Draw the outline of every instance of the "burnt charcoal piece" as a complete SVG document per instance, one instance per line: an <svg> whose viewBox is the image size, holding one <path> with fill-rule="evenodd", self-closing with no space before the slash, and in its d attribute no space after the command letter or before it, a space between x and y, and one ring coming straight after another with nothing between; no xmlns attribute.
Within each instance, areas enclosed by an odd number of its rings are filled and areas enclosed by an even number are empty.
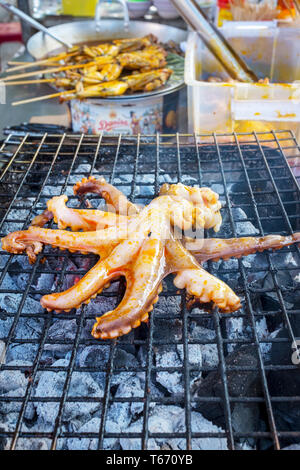
<svg viewBox="0 0 300 470"><path fill-rule="evenodd" d="M260 381L258 359L255 346L243 346L226 357L226 362L227 366L251 367L256 370L244 371L227 371L228 390L230 397L263 397ZM198 397L221 397L222 403L210 403L204 402L197 404L197 410L201 412L204 417L223 429L226 429L223 397L224 399L223 385L223 381L219 371L215 371L208 374L206 378L201 382L196 392ZM259 405L243 403L231 403L233 430L237 432L244 432L257 431L259 424ZM245 419L240 419L242 413Z"/></svg>
<svg viewBox="0 0 300 470"><path fill-rule="evenodd" d="M278 397L286 396L288 397L299 396L300 386L300 368L291 370L287 369L275 370L270 371L268 375L268 385L271 396ZM300 414L299 401L282 401L273 403L273 408L275 421L278 431L300 431ZM273 343L271 351L271 360L273 365L292 366L291 358L292 354L291 341L283 342ZM285 447L294 444L299 443L299 437L285 437L280 439L281 447ZM276 338L289 338L286 328L279 332Z"/></svg>

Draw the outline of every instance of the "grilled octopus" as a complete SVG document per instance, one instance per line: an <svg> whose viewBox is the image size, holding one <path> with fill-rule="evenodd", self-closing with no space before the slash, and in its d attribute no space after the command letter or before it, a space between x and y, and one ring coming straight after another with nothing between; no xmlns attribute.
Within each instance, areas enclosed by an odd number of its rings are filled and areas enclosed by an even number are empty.
<svg viewBox="0 0 300 470"><path fill-rule="evenodd" d="M162 280L169 274L175 274L174 285L181 289L185 288L190 297L197 303L210 303L224 312L233 312L241 307L240 299L229 286L206 271L201 265L204 261L239 257L270 248L276 249L300 242L300 232L287 237L273 235L257 238L250 237L233 239L197 239L191 242L189 237L178 238L178 233L184 234L195 228L219 230L222 220L220 212L221 206L218 195L208 188L187 187L181 184L163 185L158 196L147 206L142 208L130 202L121 192L101 178L90 177L74 185L74 194L80 197L88 193L96 193L106 200L109 211L89 209L71 209L66 206L67 196L55 197L48 201L46 211L34 219L29 230L12 233L2 239L2 248L11 253L26 253L33 264L45 244L75 252L99 254L100 259L90 271L77 283L65 292L46 295L41 300L41 305L49 311L69 311L87 303L111 283L114 278L126 277L126 291L123 299L117 308L99 317L92 330L92 336L103 339L114 338L128 333L143 322L147 322L149 314L157 300L162 288ZM58 225L58 230L42 228L52 217Z"/></svg>

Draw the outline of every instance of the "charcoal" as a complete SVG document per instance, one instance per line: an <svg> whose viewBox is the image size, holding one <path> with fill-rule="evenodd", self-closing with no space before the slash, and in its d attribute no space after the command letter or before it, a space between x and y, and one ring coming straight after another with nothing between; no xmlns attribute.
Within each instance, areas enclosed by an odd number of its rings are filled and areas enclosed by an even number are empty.
<svg viewBox="0 0 300 470"><path fill-rule="evenodd" d="M16 294L11 293L2 295L0 295L0 308L9 313L16 313L22 298L22 294ZM0 328L2 328L1 324Z"/></svg>
<svg viewBox="0 0 300 470"><path fill-rule="evenodd" d="M182 369L182 361L175 345L171 345L169 346L164 346L155 352L155 361L157 367L174 367ZM181 370L173 372L162 371L156 373L156 381L166 389L169 393L174 394L179 394L183 393L183 389L182 374Z"/></svg>
<svg viewBox="0 0 300 470"><path fill-rule="evenodd" d="M15 432L27 386L32 384L31 399L26 406L21 432L30 432L33 436L17 439L17 449L44 450L51 448L52 439L34 437L37 432L53 433L73 352L76 353L73 373L62 412L57 448L67 450L97 450L102 420L104 390L110 380L109 397L104 433L119 433L121 438L103 438L103 449L141 449L142 438L125 438L121 435L128 432L143 434L145 397L155 397L147 403L149 412L148 432L171 434L169 438L149 438L148 449L176 451L186 449L186 438L172 438L173 433L186 434L186 411L184 407L185 367L184 328L187 324L188 346L189 376L191 390L198 398L210 396L220 398L220 403L192 401L191 428L193 432L222 433L225 429L223 385L214 321L201 308L195 307L191 315L184 319L182 306L184 298L174 287L171 276L163 282L164 290L152 314L153 348L148 352L149 326L144 324L116 342L95 341L90 334L96 318L115 308L122 296L124 282L115 282L84 309L83 328L79 331L80 312L72 311L69 318L57 318L54 314L46 338L43 337L48 315L40 304L41 291L47 293L61 291L70 287L95 263L97 257L60 252L50 247L44 247L45 263L31 268L25 255L14 256L2 281L0 299L0 363L15 364L20 371L0 371L0 431ZM300 309L299 272L299 256L295 247L278 252L257 253L244 258L205 263L204 267L229 284L241 298L243 307L238 315L221 315L221 333L225 341L223 347L227 366L251 367L255 370L227 371L228 390L231 397L263 397L259 367L249 311L245 302L244 281L240 271L243 266L253 313L273 312L269 315L255 317L255 326L264 362L269 365L291 365L291 342L277 343L271 339L289 338L284 328L284 316L270 269L270 259L288 312ZM57 158L54 169L45 182L44 177L52 159L50 144L43 144L43 164L34 164L34 170L27 175L22 197L18 196L1 230L7 232L25 227L30 218L43 212L47 198L64 193L73 196L73 184L92 172L96 175L114 173L110 181L141 204L149 203L160 184L178 182L178 155L176 147L167 145L160 154L159 175L154 174L156 145L142 145L137 168L135 163L136 151L128 144L120 146L117 160L114 145L103 146L93 168L95 146L82 147L69 174L70 165L77 145L69 138L68 158L63 151ZM208 237L255 236L259 234L256 212L237 149L229 148L219 143L227 184L223 180L216 146L197 146L201 162L202 184L219 193L223 208L223 223L217 235L210 229ZM240 143L264 233L284 233L287 227L263 161L259 161L259 151ZM233 431L243 433L269 431L265 404L231 401ZM266 370L270 396L297 395L300 386L297 370ZM299 430L300 420L296 402L272 402L277 429L291 431ZM297 227L297 206L291 203L291 196L272 149L271 169L282 198L293 228ZM181 182L191 185L199 184L196 152L187 145L180 149ZM0 184L2 194L8 193L8 201L2 201L3 212L13 198L27 169L26 165L18 164L18 171L8 171L9 181ZM192 449L226 450L226 437L192 438ZM30 373L42 338L45 340L37 374L32 383ZM258 444L253 440L235 439L237 449L253 449ZM146 373L149 363L154 367L176 367L174 372L152 370L146 390ZM300 337L299 315L290 314L290 322L296 337ZM64 433L95 433L95 438L63 437ZM156 400L175 396L177 406L157 404ZM104 207L104 200L96 195L89 197L94 208ZM79 198L69 197L68 207L80 208ZM281 444L299 446L299 440L280 438ZM260 440L259 447L271 448L271 439ZM10 256L4 253L0 260L0 268L4 268ZM9 448L11 439L0 439L0 448ZM64 372L44 371L51 366L63 366ZM22 299L32 273L35 269L28 294ZM36 147L27 143L26 150L32 155ZM42 183L46 182L40 199L36 201ZM38 397L52 400L40 403ZM133 181L133 168L138 170ZM138 402L126 402L135 397ZM230 199L226 198L225 183ZM86 367L95 372L84 372ZM75 339L80 332L78 344ZM14 320L14 331L10 332Z"/></svg>
<svg viewBox="0 0 300 470"><path fill-rule="evenodd" d="M50 449L50 445L51 441L46 439L36 438L32 437L34 438L19 438L16 445L16 450L31 451L47 451Z"/></svg>
<svg viewBox="0 0 300 470"><path fill-rule="evenodd" d="M27 339L39 339L43 330L44 325L44 321L42 319L29 317L29 318L24 317L20 317L17 324L15 331L15 338L24 340Z"/></svg>
<svg viewBox="0 0 300 470"><path fill-rule="evenodd" d="M141 442L142 442L141 438L137 438L123 437L124 438L120 438L120 445L122 450L141 450L142 446ZM139 420L133 423L127 428L126 433L138 433L142 434L143 426L143 418L140 418ZM159 446L156 443L154 439L150 438L148 442L147 450L159 450Z"/></svg>
<svg viewBox="0 0 300 470"><path fill-rule="evenodd" d="M199 344L200 352L201 350L202 364L203 367L215 367L218 365L219 361L217 346L216 344ZM216 335L214 331L204 327L194 324L190 336L193 341L199 342L212 341L216 341Z"/></svg>
<svg viewBox="0 0 300 470"><path fill-rule="evenodd" d="M5 401L0 401L0 413L4 415L13 414L21 409L21 405L22 399L25 395L26 389L21 387L14 390L12 390L6 393L1 394L1 397L6 398L16 398L20 399L16 402L11 400Z"/></svg>
<svg viewBox="0 0 300 470"><path fill-rule="evenodd" d="M67 353L72 350L75 337L78 326L77 325L76 319L62 320L58 319L53 322L48 331L48 335L47 338L53 342L51 343L45 343L44 350L52 353L55 358L60 359L65 357ZM68 344L61 344L61 342L66 343Z"/></svg>
<svg viewBox="0 0 300 470"><path fill-rule="evenodd" d="M101 345L97 346L89 346L79 349L78 358L78 363L79 367L91 367L97 370L97 368L102 368L100 369L106 368L108 362L110 351L110 346L106 345ZM100 384L103 389L105 388L106 376L106 372L100 372L93 373L93 379Z"/></svg>
<svg viewBox="0 0 300 470"><path fill-rule="evenodd" d="M120 402L115 402L110 405L108 412L108 419L113 422L119 425L121 430L126 430L130 423L131 419L130 405L128 402L124 403Z"/></svg>
<svg viewBox="0 0 300 470"><path fill-rule="evenodd" d="M5 437L0 437L0 451L7 450L8 450L9 446L9 441L11 440ZM0 433L8 433L9 431L9 429L7 425L2 422L0 424Z"/></svg>
<svg viewBox="0 0 300 470"><path fill-rule="evenodd" d="M25 377L25 373L21 372L21 370L4 370L0 372L0 394L4 394L19 389L23 390L22 397L24 394L29 380ZM19 367L28 365L30 367L30 363L25 364L23 361L14 361L7 363L7 366L14 366Z"/></svg>
<svg viewBox="0 0 300 470"><path fill-rule="evenodd" d="M68 440L67 445L68 450L96 450L98 445L98 438L72 438ZM81 433L92 433L99 432L101 423L100 418L96 417L89 421L79 428L76 432ZM107 420L106 425L106 432L115 433L120 433L120 427L115 423ZM104 449L107 450L116 448L118 440L111 438L105 438L104 441Z"/></svg>
<svg viewBox="0 0 300 470"><path fill-rule="evenodd" d="M127 380L120 384L114 397L122 397L122 398L126 397L130 398L131 397L137 397L144 398L144 388L141 384L141 380L137 377L133 376L127 379ZM144 403L142 399L140 402L132 402L130 405L130 411L133 418L142 413L144 408Z"/></svg>
<svg viewBox="0 0 300 470"><path fill-rule="evenodd" d="M228 392L231 397L261 397L262 393L258 365L258 359L255 346L242 346L226 357L226 364L232 366L238 366L245 367L249 366L256 369L252 371L239 371L232 370L227 372L228 388ZM204 417L218 426L225 429L224 405L223 404L224 395L222 378L219 371L214 371L209 373L200 383L197 389L197 397L204 397L211 396L221 398L221 403L200 403L194 406ZM251 419L244 424L248 426L248 432L252 430L257 430L259 415L259 408L251 404L250 410L252 411ZM236 432L239 432L240 420L232 423ZM237 404L233 403L231 405L233 414L236 405ZM243 404L247 408L248 404Z"/></svg>
<svg viewBox="0 0 300 470"><path fill-rule="evenodd" d="M235 222L236 231L238 234L238 236L245 236L258 235L259 233L258 229L254 227L254 226L248 219L247 215L241 208L237 207L233 207L231 210L233 218ZM231 226L229 216L229 211L227 210L222 212L223 218L223 222L219 231L217 235L218 238L230 238L234 237Z"/></svg>
<svg viewBox="0 0 300 470"><path fill-rule="evenodd" d="M78 327L77 324L76 319L70 319L64 320L56 319L50 327L48 331L48 338L53 341L57 341L70 342L74 341L76 333Z"/></svg>
<svg viewBox="0 0 300 470"><path fill-rule="evenodd" d="M197 344L189 344L188 347L188 361L187 361L190 366L196 366L201 367L202 365L202 359L201 346ZM185 360L183 348L183 345L179 344L178 346L177 344L177 350L181 360L183 364Z"/></svg>
<svg viewBox="0 0 300 470"><path fill-rule="evenodd" d="M95 367L95 368L99 367L104 368L107 363L109 359L110 351L110 345L98 345L96 346L88 346L83 349L79 355L79 366L82 367Z"/></svg>
<svg viewBox="0 0 300 470"><path fill-rule="evenodd" d="M133 355L129 353L125 350L120 347L118 347L115 354L114 359L114 367L117 369L125 369L129 367L131 368L135 368L139 365L137 360Z"/></svg>
<svg viewBox="0 0 300 470"><path fill-rule="evenodd" d="M2 341L0 341L0 365L4 363L5 363L6 357L6 344Z"/></svg>
<svg viewBox="0 0 300 470"><path fill-rule="evenodd" d="M299 451L300 449L300 445L299 443L297 444L293 444L287 447L280 449L282 450L295 451Z"/></svg>
<svg viewBox="0 0 300 470"><path fill-rule="evenodd" d="M17 361L21 364L25 365L30 364L32 365L36 357L38 349L38 344L26 343L25 344L11 343L8 347L6 351L6 361L9 362L13 361Z"/></svg>
<svg viewBox="0 0 300 470"><path fill-rule="evenodd" d="M244 318L242 317L232 317L226 320L226 326L227 336L229 340L233 340L249 339L249 331L247 332ZM237 344L238 343L228 344L227 346L228 352L233 352L235 348L236 350Z"/></svg>
<svg viewBox="0 0 300 470"><path fill-rule="evenodd" d="M23 314L27 313L30 314L36 313L40 313L44 312L44 310L40 302L40 294L37 299L32 298L32 296L27 296L24 303L22 311Z"/></svg>
<svg viewBox="0 0 300 470"><path fill-rule="evenodd" d="M32 287L34 290L41 291L47 291L51 292L54 283L55 277L53 274L43 273L39 273L36 280L32 283Z"/></svg>
<svg viewBox="0 0 300 470"><path fill-rule="evenodd" d="M180 407L172 405L157 405L152 410L149 417L148 428L151 433L165 433L169 434L185 432L185 411ZM148 441L148 450L163 450L167 449L174 450L181 450L186 449L186 439L175 439L171 438L150 438ZM226 438L198 438L193 440L193 449L204 450L227 450ZM223 431L205 419L198 412L192 412L191 416L192 432L209 432L214 433ZM141 450L141 439L135 438L121 438L120 443L123 450ZM127 431L129 433L141 433L143 428L143 417L130 425Z"/></svg>
<svg viewBox="0 0 300 470"><path fill-rule="evenodd" d="M221 438L218 437L214 438L192 438L192 446L193 450L227 450L227 442L226 438ZM191 426L192 432L201 432L214 433L223 432L222 429L217 427L209 421L204 418L201 414L193 411L191 413ZM172 439L167 442L173 450L186 450L186 441L183 439ZM174 432L185 432L185 414L183 409L180 414L180 421L177 422Z"/></svg>
<svg viewBox="0 0 300 470"><path fill-rule="evenodd" d="M10 285L9 289L23 290L24 291L28 285L30 275L31 274L22 272L25 268L20 264L21 263L17 260L12 263L11 262L10 269L16 270L15 271L17 272L12 272L10 271L5 277L4 281L4 286L6 285ZM6 288L4 287L2 285L2 288Z"/></svg>
<svg viewBox="0 0 300 470"><path fill-rule="evenodd" d="M157 339L162 339L163 334L169 329L170 322L159 318L160 315L166 316L170 316L171 320L174 315L181 313L181 296L170 296L166 297L161 295L158 301L155 305L155 324L154 335L157 335ZM180 327L180 323L176 324L172 323L172 334L181 336L181 332L178 327Z"/></svg>
<svg viewBox="0 0 300 470"><path fill-rule="evenodd" d="M276 371L275 369L268 372L268 385L270 394L275 397L282 396L289 396L287 397L299 396L300 382L299 368L294 370L285 369ZM300 429L300 415L299 402L294 402L282 401L280 402L274 402L273 405L275 420L277 428L283 431L292 431ZM275 365L288 366L292 365L292 355L293 351L290 340L287 342L276 342L272 344L271 353L271 363ZM299 438L287 437L283 437L281 440L281 445L285 447L289 445L299 443ZM284 328L278 333L277 338L289 338L288 331Z"/></svg>
<svg viewBox="0 0 300 470"><path fill-rule="evenodd" d="M68 422L78 417L83 417L97 411L101 406L100 398L103 397L103 391L100 387L91 377L89 373L85 373L73 372L68 395L70 397L93 397L96 399L92 402L67 402L64 408L63 421ZM46 371L41 373L39 378L37 387L35 388L34 395L38 397L61 397L66 379L66 372L54 372ZM35 405L37 414L41 420L47 423L54 423L58 412L59 403L48 403L36 402ZM66 359L62 359L55 362L52 366L59 367L68 367L69 363Z"/></svg>

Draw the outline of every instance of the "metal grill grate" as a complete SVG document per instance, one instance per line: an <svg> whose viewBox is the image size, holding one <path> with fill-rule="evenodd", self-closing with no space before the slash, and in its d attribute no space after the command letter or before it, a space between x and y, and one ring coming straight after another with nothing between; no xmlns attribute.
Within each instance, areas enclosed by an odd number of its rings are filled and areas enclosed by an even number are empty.
<svg viewBox="0 0 300 470"><path fill-rule="evenodd" d="M300 422L299 367L291 362L292 342L300 338L299 248L294 246L277 252L253 255L248 263L243 260L209 263L208 270L228 282L242 298L244 308L233 314L222 314L216 310L211 313L197 308L188 312L184 292L178 292L168 279L148 324L115 341L96 341L88 334L95 319L94 302L68 314L47 313L39 306L40 296L51 292L44 282L55 283L55 291L65 288L66 281L86 273L86 262L94 263L95 257L62 252L46 247L34 266L29 265L25 256L13 256L1 251L0 278L0 417L0 446L11 449L28 448L170 449L215 448L281 448L293 442L300 442ZM217 191L224 202L224 236L278 233L287 235L300 229L299 147L292 132L273 132L259 134L190 136L186 135L126 137L10 134L0 148L0 164L2 168L0 179L0 235L28 227L31 219L45 208L47 199L55 195L68 194L70 206L76 207L78 201L72 194L73 184L84 176L102 175L137 203L147 203L156 195L162 183L180 181L186 184L208 186ZM119 303L125 286L119 281L97 298L97 308L104 302ZM183 419L175 431L154 420L156 411L169 410L169 421ZM138 378L143 393L126 395L126 388L119 386L131 378ZM90 351L97 351L102 364L84 361ZM41 384L48 376L49 392L41 395ZM195 363L195 352L201 351L202 363ZM67 333L56 335L61 321ZM53 385L60 383L60 392L53 396ZM86 382L86 394L79 392L81 382ZM171 357L177 351L176 361L167 362L164 358ZM114 421L113 409L119 415L120 423ZM131 421L122 423L130 410ZM288 360L282 360L280 353L288 354ZM101 382L102 392L94 385ZM14 385L5 389L6 382ZM217 354L217 362L210 360ZM95 205L96 197L89 200Z"/></svg>

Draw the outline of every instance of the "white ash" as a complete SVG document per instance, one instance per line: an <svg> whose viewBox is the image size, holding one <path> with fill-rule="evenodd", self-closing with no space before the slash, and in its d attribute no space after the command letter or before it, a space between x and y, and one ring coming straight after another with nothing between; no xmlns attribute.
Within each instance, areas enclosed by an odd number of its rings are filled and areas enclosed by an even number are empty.
<svg viewBox="0 0 300 470"><path fill-rule="evenodd" d="M91 170L91 164L89 163L79 163L81 164L76 164L75 171L76 181L74 182L78 182L80 179L78 175L81 173L83 174L82 178L87 176L87 174L89 174Z"/></svg>
<svg viewBox="0 0 300 470"><path fill-rule="evenodd" d="M2 341L0 339L0 365L5 363L6 361L6 344Z"/></svg>
<svg viewBox="0 0 300 470"><path fill-rule="evenodd" d="M24 365L29 364L33 365L38 349L38 344L29 343L21 344L16 343L12 343L7 347L6 356L6 361L18 361Z"/></svg>
<svg viewBox="0 0 300 470"><path fill-rule="evenodd" d="M108 420L117 424L120 428L120 430L126 431L133 417L137 414L142 413L143 409L140 403L120 402L115 402L110 405L108 412ZM140 397L140 398L144 396L144 391L141 386L140 380L136 377L130 377L119 385L116 393L114 397Z"/></svg>
<svg viewBox="0 0 300 470"><path fill-rule="evenodd" d="M27 218L30 212L30 210L29 209L19 208L13 208L8 212L7 217L9 219L15 219L24 220L24 223Z"/></svg>
<svg viewBox="0 0 300 470"><path fill-rule="evenodd" d="M243 317L229 317L226 322L226 326L227 338L230 340L243 340L250 339L251 333L251 329L248 329L245 323L245 321ZM230 344L231 343L227 344L228 352L230 353L239 346L238 343L234 343Z"/></svg>
<svg viewBox="0 0 300 470"><path fill-rule="evenodd" d="M13 232L22 230L24 225L24 222L4 222L2 226L2 232L6 234L7 233L11 233Z"/></svg>
<svg viewBox="0 0 300 470"><path fill-rule="evenodd" d="M19 438L17 441L15 450L36 451L50 451L51 441L52 440L39 438L32 437L28 438ZM30 429L25 428L22 432L30 432Z"/></svg>
<svg viewBox="0 0 300 470"><path fill-rule="evenodd" d="M97 450L98 442L98 438L72 438L67 441L66 445L68 450ZM75 432L82 433L92 433L99 432L100 428L101 422L100 418L95 417L83 425ZM104 449L109 450L118 448L118 439L112 438L105 438L104 441ZM106 432L113 433L120 433L121 430L118 424L114 422L108 420L106 423Z"/></svg>
<svg viewBox="0 0 300 470"><path fill-rule="evenodd" d="M3 437L5 438L0 438L0 451L7 450L9 450L11 441L11 438L7 438ZM2 422L0 424L0 432L8 433L9 431L9 429L7 425Z"/></svg>
<svg viewBox="0 0 300 470"><path fill-rule="evenodd" d="M123 174L119 174L119 175L114 177L114 184L116 185L118 184L131 183L133 178L132 174L128 174L124 173ZM137 178L136 181L137 182L138 182ZM148 180L147 183L149 182Z"/></svg>
<svg viewBox="0 0 300 470"><path fill-rule="evenodd" d="M49 199L55 196L57 196L61 195L62 191L62 186L58 184L56 185L45 185L42 191L41 196L41 197L45 198L44 197Z"/></svg>
<svg viewBox="0 0 300 470"><path fill-rule="evenodd" d="M170 318L177 314L181 314L181 296L168 296L160 295L158 301L155 305L155 327L159 320L159 315L170 316ZM169 321L163 320L158 324L158 329L160 333L162 328L164 324L168 325L164 329L168 330ZM165 332L169 338L170 333ZM180 327L178 331L180 330L180 335L182 330ZM179 333L175 333L178 337Z"/></svg>
<svg viewBox="0 0 300 470"><path fill-rule="evenodd" d="M28 383L28 379L26 378L24 373L19 370L4 370L0 372L0 393L3 394L17 390L22 390L22 394L20 396L24 396ZM25 364L19 361L14 361L7 363L7 366L14 366L19 367L17 366L31 365L29 364Z"/></svg>
<svg viewBox="0 0 300 470"><path fill-rule="evenodd" d="M150 412L148 428L151 433L185 433L185 411L181 407L170 405L156 405ZM186 439L175 438L150 438L148 442L148 450L159 450L167 446L172 450L181 450L186 449ZM198 450L227 450L226 438L198 438L192 440L193 449ZM193 411L191 414L191 420L192 432L209 432L213 433L222 432L224 431L208 421L199 413ZM141 439L135 438L121 438L120 443L123 450L137 450L141 449ZM143 425L143 418L140 418L139 420L131 424L127 431L129 433L142 433Z"/></svg>
<svg viewBox="0 0 300 470"><path fill-rule="evenodd" d="M254 235L259 235L259 230L253 225L251 221L247 220L248 218L247 214L239 207L232 207L231 210L234 223L238 236L249 235L249 236ZM230 238L234 236L231 225L229 217L229 213L228 209L223 213L222 211L223 218L223 222L217 236L221 238Z"/></svg>
<svg viewBox="0 0 300 470"><path fill-rule="evenodd" d="M44 347L44 351L51 352L56 359L60 359L65 357L68 352L72 350L75 337L78 326L77 327L76 319L62 320L56 319L50 327L48 331L47 339L52 340L52 343L48 343L47 340ZM68 344L60 344L60 341L67 343Z"/></svg>
<svg viewBox="0 0 300 470"><path fill-rule="evenodd" d="M0 263L0 268L3 269L6 265L9 258L9 255L3 254L1 252Z"/></svg>
<svg viewBox="0 0 300 470"><path fill-rule="evenodd" d="M169 372L166 371L156 372L156 381L162 385L169 393L174 394L183 394L183 379L181 371ZM182 368L182 362L180 358L177 350L175 346L165 346L164 348L156 352L155 356L156 360L156 366L161 367L173 367Z"/></svg>
<svg viewBox="0 0 300 470"><path fill-rule="evenodd" d="M161 185L165 183L174 184L177 182L175 177L167 173L164 173L163 172L162 168L160 172L161 173L163 173L159 175L159 184L161 184Z"/></svg>
<svg viewBox="0 0 300 470"><path fill-rule="evenodd" d="M217 344L211 344L200 344L198 345L200 349L202 358L202 366L205 367L213 368L217 366L219 362L219 358L218 353ZM193 321L192 330L189 337L195 341L203 342L206 341L211 341L216 342L216 336L215 331L209 329L198 325Z"/></svg>
<svg viewBox="0 0 300 470"><path fill-rule="evenodd" d="M190 186L196 186L198 182L198 179L187 174L183 174L182 177L181 182L182 180L182 184Z"/></svg>
<svg viewBox="0 0 300 470"><path fill-rule="evenodd" d="M147 174L138 174L136 178L136 183L153 184L155 183L155 175L149 173Z"/></svg>
<svg viewBox="0 0 300 470"><path fill-rule="evenodd" d="M280 450L295 451L299 451L300 449L300 444L291 444L291 445Z"/></svg>
<svg viewBox="0 0 300 470"><path fill-rule="evenodd" d="M68 397L93 397L96 399L92 402L85 403L77 402L67 402L64 408L63 421L68 422L79 417L83 417L92 413L101 408L100 398L102 398L104 393L99 384L92 379L89 373L85 373L73 372L69 390ZM66 379L66 372L54 372L46 371L41 373L38 379L38 384L35 390L34 396L39 397L61 397ZM59 403L48 403L36 402L35 407L39 419L46 423L54 423L58 412ZM63 359L55 362L52 366L59 367L68 367L69 363L67 360Z"/></svg>

